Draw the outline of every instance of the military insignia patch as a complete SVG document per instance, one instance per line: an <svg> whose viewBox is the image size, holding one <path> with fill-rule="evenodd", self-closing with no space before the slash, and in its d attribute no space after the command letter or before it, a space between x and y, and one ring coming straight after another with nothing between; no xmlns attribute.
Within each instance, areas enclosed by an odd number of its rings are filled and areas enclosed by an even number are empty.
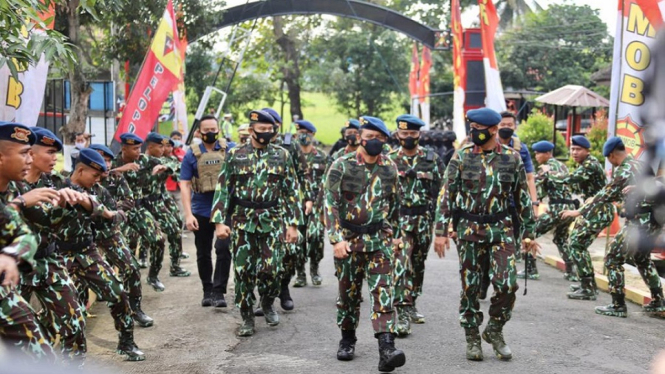
<svg viewBox="0 0 665 374"><path fill-rule="evenodd" d="M259 116L258 113L251 113L250 120L254 121L258 121L259 120Z"/></svg>
<svg viewBox="0 0 665 374"><path fill-rule="evenodd" d="M43 136L41 142L49 146L51 146L55 144L55 139L45 136Z"/></svg>
<svg viewBox="0 0 665 374"><path fill-rule="evenodd" d="M408 123L403 121L401 121L397 124L399 125L399 129L405 130L408 129Z"/></svg>
<svg viewBox="0 0 665 374"><path fill-rule="evenodd" d="M137 143L136 142L134 139L127 139L126 138L125 143L129 145L133 145Z"/></svg>
<svg viewBox="0 0 665 374"><path fill-rule="evenodd" d="M29 142L29 136L31 133L31 131L17 127L14 127L14 132L11 136L11 138L13 138L19 141L27 143Z"/></svg>

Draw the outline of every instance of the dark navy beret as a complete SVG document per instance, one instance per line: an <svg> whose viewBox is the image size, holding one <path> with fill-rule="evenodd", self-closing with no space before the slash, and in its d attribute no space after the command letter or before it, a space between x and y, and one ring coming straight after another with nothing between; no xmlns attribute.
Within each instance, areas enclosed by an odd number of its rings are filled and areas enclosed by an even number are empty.
<svg viewBox="0 0 665 374"><path fill-rule="evenodd" d="M363 116L358 120L361 124L361 129L365 129L377 131L382 133L389 138L391 135L390 131L387 128L384 122L380 119L375 117L367 116Z"/></svg>
<svg viewBox="0 0 665 374"><path fill-rule="evenodd" d="M173 139L166 137L165 137L168 144L169 144L173 147L175 147L175 141Z"/></svg>
<svg viewBox="0 0 665 374"><path fill-rule="evenodd" d="M488 126L494 126L498 125L501 121L502 117L499 113L491 109L487 108L480 108L478 109L474 109L467 112L466 116L469 122L474 122L481 125Z"/></svg>
<svg viewBox="0 0 665 374"><path fill-rule="evenodd" d="M254 110L249 113L249 118L252 123L258 122L259 123L272 124L272 125L276 126L275 119L271 114L264 110Z"/></svg>
<svg viewBox="0 0 665 374"><path fill-rule="evenodd" d="M164 136L156 132L151 132L147 135L146 140L146 142L161 144L163 144L164 138Z"/></svg>
<svg viewBox="0 0 665 374"><path fill-rule="evenodd" d="M306 120L299 120L295 122L296 124L297 129L299 130L303 129L313 133L316 133L317 131L316 127L310 122Z"/></svg>
<svg viewBox="0 0 665 374"><path fill-rule="evenodd" d="M58 151L62 150L63 144L59 138L55 134L48 130L44 128L33 128L33 131L35 134L36 139L34 144L49 147L54 147Z"/></svg>
<svg viewBox="0 0 665 374"><path fill-rule="evenodd" d="M273 118L276 123L274 124L282 124L283 122L281 117L276 110L275 110L271 108L263 108L262 111L263 111L269 114L269 115L273 117Z"/></svg>
<svg viewBox="0 0 665 374"><path fill-rule="evenodd" d="M555 146L552 142L546 141L541 141L534 143L531 147L533 151L541 153L551 152L555 147Z"/></svg>
<svg viewBox="0 0 665 374"><path fill-rule="evenodd" d="M126 145L139 145L143 143L143 139L142 139L138 136L132 133L124 133L120 135L121 144Z"/></svg>
<svg viewBox="0 0 665 374"><path fill-rule="evenodd" d="M354 128L358 130L359 130L361 125L359 121L355 119L350 119L346 122L345 127L346 128Z"/></svg>
<svg viewBox="0 0 665 374"><path fill-rule="evenodd" d="M421 119L413 115L409 114L405 114L397 117L396 121L398 130L419 130L426 125Z"/></svg>
<svg viewBox="0 0 665 374"><path fill-rule="evenodd" d="M624 144L621 138L616 136L609 138L605 143L603 149L603 153L604 157L608 157L618 146L624 146Z"/></svg>
<svg viewBox="0 0 665 374"><path fill-rule="evenodd" d="M90 149L100 152L105 156L112 158L114 158L115 157L112 150L106 146L102 144L93 144L89 146L89 150Z"/></svg>
<svg viewBox="0 0 665 374"><path fill-rule="evenodd" d="M30 127L18 123L10 122L0 122L0 140L4 140L28 145L32 145L36 142L36 137L34 133Z"/></svg>
<svg viewBox="0 0 665 374"><path fill-rule="evenodd" d="M591 145L589 141L585 136L581 135L576 135L572 137L572 144L583 148L590 149Z"/></svg>
<svg viewBox="0 0 665 374"><path fill-rule="evenodd" d="M106 164L104 159L98 152L94 150L89 148L85 148L80 151L78 158L78 162L90 167L96 170L103 172L107 172Z"/></svg>

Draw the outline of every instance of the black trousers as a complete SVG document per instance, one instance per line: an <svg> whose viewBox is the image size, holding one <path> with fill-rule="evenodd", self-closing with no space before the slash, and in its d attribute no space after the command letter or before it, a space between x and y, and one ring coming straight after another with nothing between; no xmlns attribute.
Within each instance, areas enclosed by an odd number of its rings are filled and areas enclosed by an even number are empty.
<svg viewBox="0 0 665 374"><path fill-rule="evenodd" d="M217 294L225 294L227 289L228 282L232 258L230 251L230 238L223 240L216 239L215 248L216 259L213 273L212 251L213 245L213 239L215 239L215 226L208 217L194 215L198 222L200 230L194 231L198 271L202 284L204 293L209 292Z"/></svg>

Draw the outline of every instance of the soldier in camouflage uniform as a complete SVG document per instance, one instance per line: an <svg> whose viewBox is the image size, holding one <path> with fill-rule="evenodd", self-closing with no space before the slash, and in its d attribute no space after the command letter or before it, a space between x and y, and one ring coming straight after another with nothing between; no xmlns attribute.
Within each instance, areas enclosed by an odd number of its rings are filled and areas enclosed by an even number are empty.
<svg viewBox="0 0 665 374"><path fill-rule="evenodd" d="M397 166L399 174L399 195L402 199L400 203L400 229L404 245L396 252L394 269L395 275L395 297L394 304L397 310L398 319L396 331L399 336L411 334L410 322L425 323L425 317L416 310L416 300L422 293L426 259L432 240L433 224L436 202L441 186L441 178L443 173L439 168L439 157L433 150L424 148L419 145L421 129L426 124L417 117L410 115L402 115L397 118L398 136L401 147L388 156Z"/></svg>
<svg viewBox="0 0 665 374"><path fill-rule="evenodd" d="M304 120L297 120L296 123L298 141L305 158L307 167L312 183L312 196L317 197L317 202L310 212L305 212L304 220L305 219L304 225L299 227L300 235L305 238L303 245L303 255L297 270L298 274L296 284L307 285L305 266L309 258L310 264L310 274L313 285L321 285L322 278L319 272L319 264L324 256L324 228L322 220L323 208L321 202L318 198L320 192L323 185L323 178L327 170L328 162L328 157L323 150L313 145L315 138L316 128L311 122Z"/></svg>
<svg viewBox="0 0 665 374"><path fill-rule="evenodd" d="M652 218L652 203L647 201L641 201L634 209L629 209L636 212L633 216L627 217L627 223L613 239L605 259L605 265L608 271L609 291L612 297L612 304L605 306L600 306L595 309L597 314L620 317L627 317L627 311L625 300L625 284L623 264L629 259L635 264L646 285L650 288L652 296L652 302L644 307L645 312L656 312L665 310L663 303L663 293L660 278L653 262L650 258L650 251L635 251L627 246L627 235L631 227L643 229L647 234L652 234L663 229ZM603 153L606 159L615 167L611 181L578 211L565 213L573 217L582 216L586 217L597 208L597 204L625 201L625 195L635 183L643 168L649 167L632 158L626 151L625 146L620 138L612 137L604 144Z"/></svg>
<svg viewBox="0 0 665 374"><path fill-rule="evenodd" d="M571 285L572 292L567 293L568 298L579 300L596 300L597 289L595 279L595 273L588 249L598 235L600 231L611 224L615 214L615 209L613 204L609 202L597 203L588 215L577 217L573 224L567 245L567 253L573 261L577 269L578 276L581 280L581 285ZM589 202L606 185L606 179L604 169L600 162L588 152L592 144L582 135L572 136L571 156L579 166L570 174L561 178L555 175L549 175L550 182L570 186L573 192L580 195L585 202Z"/></svg>
<svg viewBox="0 0 665 374"><path fill-rule="evenodd" d="M347 143L346 147L340 149L331 155L330 159L330 163L331 163L340 157L349 153L356 152L360 144L359 134L360 124L359 120L353 119L349 119L346 123L344 129L343 136Z"/></svg>
<svg viewBox="0 0 665 374"><path fill-rule="evenodd" d="M154 321L142 311L141 306L142 294L139 264L131 253L122 232L123 225L116 225L113 221L104 219L98 217L94 222L95 234L94 243L103 254L108 262L119 270L119 274L123 281L124 288L128 295L133 314L134 321L141 327L149 327L153 325ZM135 208L132 192L122 174L105 172L102 176L100 182L92 187L92 192L97 198L99 202L109 209L121 211L125 214ZM104 159L109 171L115 154L107 147L100 144L93 144L89 148L98 152Z"/></svg>
<svg viewBox="0 0 665 374"><path fill-rule="evenodd" d="M181 208L179 205L179 201L177 201L173 194L167 190L167 184L165 183L161 185L161 190L165 203L166 207L169 211L170 217L173 217L177 230L181 230L185 227L182 216ZM173 150L175 146L175 141L170 138L166 138L168 142L164 144L164 151L163 158L165 159L165 163L169 164L175 173L169 177L176 183L178 183L181 170L181 162L176 155L173 154ZM188 259L190 255L182 251L182 241L180 241L180 246L176 247L179 251L179 259Z"/></svg>
<svg viewBox="0 0 665 374"><path fill-rule="evenodd" d="M467 346L466 357L470 360L483 360L479 330L483 317L478 298L482 273L481 266L486 256L490 256L490 276L494 291L489 312L490 320L482 335L484 340L492 344L495 355L501 360L512 359L512 354L503 337L502 327L510 320L516 296L517 285L515 265L515 251L516 247L513 220L510 210L512 200L521 224L523 236L523 250L538 251L538 245L533 239L535 224L525 170L518 152L506 146L498 144L496 138L497 126L501 119L500 114L486 107L467 112L467 118L470 123L472 144L466 145L459 150L448 166L438 203L435 234L435 250L441 258L449 247L449 236L457 241L462 287L460 306L460 322L466 333Z"/></svg>
<svg viewBox="0 0 665 374"><path fill-rule="evenodd" d="M341 330L342 335L337 354L338 360L348 361L354 358L357 327L359 323L361 295L363 279L367 280L372 308L371 319L374 335L379 340L379 371L390 371L405 364L405 353L394 347L394 334L395 314L393 308L393 276L394 246L400 245L398 194L398 177L396 165L381 152L390 134L384 123L378 118L366 116L361 118L360 145L358 151L343 156L334 161L327 175L325 189L325 222L330 242L334 248L336 274L338 278L337 323Z"/></svg>
<svg viewBox="0 0 665 374"><path fill-rule="evenodd" d="M80 151L76 168L65 182L67 186L85 195L77 206L67 208L57 233L58 237L56 243L58 251L63 255L68 272L95 293L100 300L106 301L115 322L115 328L119 333L118 354L124 355L130 361L145 361L145 355L139 349L134 341L133 334L134 323L127 293L123 288L122 283L113 269L102 257L94 243L93 232L93 220L98 218L112 220L113 225L118 226L126 220L125 212L121 211L110 211L94 197L93 187L99 182L101 175L107 171L106 165L102 156L94 150L87 148Z"/></svg>
<svg viewBox="0 0 665 374"><path fill-rule="evenodd" d="M254 314L252 308L255 301L253 291L256 284L261 298L261 307L269 326L279 325L279 318L273 306L274 299L279 295L284 242L295 243L298 238L297 226L303 223L298 183L295 170L288 152L271 143L277 127L272 116L262 110L250 112L251 141L232 149L222 167L214 198L211 221L216 224L216 236L221 239L231 236L231 248L235 278L235 302L241 313L243 322L238 332L238 336L251 336L254 332ZM230 213L232 228L224 223ZM288 226L284 233L284 225ZM233 205L233 211L228 210Z"/></svg>
<svg viewBox="0 0 665 374"><path fill-rule="evenodd" d="M151 285L155 291L162 292L165 288L158 277L164 254L166 238L156 219L148 209L147 203L144 199L144 186L147 190L151 184L153 173L163 172L168 168L151 162L147 155L142 155L140 151L143 140L139 137L132 133L125 133L120 136L123 150L114 158L113 171L122 172L133 193L136 206L127 213L128 220L126 237L129 241L129 249L133 252L140 243L139 251L145 253L149 249L151 260L150 268L147 279L147 284ZM145 255L139 255L139 264L145 264Z"/></svg>

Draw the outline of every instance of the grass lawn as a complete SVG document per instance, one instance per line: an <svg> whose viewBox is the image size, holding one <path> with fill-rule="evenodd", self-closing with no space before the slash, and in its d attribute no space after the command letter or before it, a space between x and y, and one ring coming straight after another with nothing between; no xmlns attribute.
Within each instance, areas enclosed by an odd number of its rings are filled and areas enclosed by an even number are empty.
<svg viewBox="0 0 665 374"><path fill-rule="evenodd" d="M316 136L319 141L326 145L332 145L340 136L340 129L348 119L347 115L339 113L332 99L323 93L309 92L302 92L303 116L310 121L316 126L318 131ZM403 114L397 105L393 105L394 109L387 115L382 118L390 130L397 129L394 120L398 115ZM160 133L167 135L172 131L172 122L168 121L160 124ZM284 114L283 119L289 126L290 122L289 115L290 110L288 103L284 107ZM236 125L247 123L246 118L236 118ZM268 105L264 102L257 102L256 108L261 108ZM190 125L193 123L193 115L189 115ZM281 108L277 104L274 109L280 112Z"/></svg>

